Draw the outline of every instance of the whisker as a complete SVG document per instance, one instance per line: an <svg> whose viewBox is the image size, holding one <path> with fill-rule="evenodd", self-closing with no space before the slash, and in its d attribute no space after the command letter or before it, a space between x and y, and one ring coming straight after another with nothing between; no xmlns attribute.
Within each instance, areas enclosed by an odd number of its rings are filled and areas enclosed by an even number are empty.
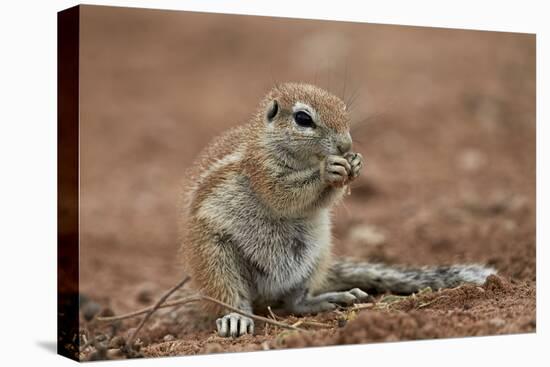
<svg viewBox="0 0 550 367"><path fill-rule="evenodd" d="M347 62L347 58L346 58L344 74L343 91L342 96L342 100L345 101L346 88L347 76L348 66Z"/></svg>
<svg viewBox="0 0 550 367"><path fill-rule="evenodd" d="M269 65L269 73L271 80L272 85L275 85L276 83L273 72L273 66L271 62Z"/></svg>
<svg viewBox="0 0 550 367"><path fill-rule="evenodd" d="M330 68L328 60L327 61L327 86L326 90L330 92Z"/></svg>
<svg viewBox="0 0 550 367"><path fill-rule="evenodd" d="M320 66L318 61L315 71L314 76L314 85L318 86L318 77Z"/></svg>
<svg viewBox="0 0 550 367"><path fill-rule="evenodd" d="M360 90L360 86L361 85L357 84L354 89L353 87L351 93L347 99L346 104L349 106L347 107L351 107L353 103L353 100L357 94Z"/></svg>
<svg viewBox="0 0 550 367"><path fill-rule="evenodd" d="M351 111L354 106L355 101L356 101L360 94L360 86L358 86L354 91L351 96L349 101L347 104L349 112L350 111Z"/></svg>

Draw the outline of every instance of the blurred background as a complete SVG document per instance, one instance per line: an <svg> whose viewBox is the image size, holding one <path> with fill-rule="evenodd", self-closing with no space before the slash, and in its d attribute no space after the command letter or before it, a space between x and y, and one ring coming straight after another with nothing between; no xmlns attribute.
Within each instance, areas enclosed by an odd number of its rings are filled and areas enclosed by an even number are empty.
<svg viewBox="0 0 550 367"><path fill-rule="evenodd" d="M318 84L341 96L354 94L354 149L362 153L366 161L364 172L334 216L336 253L377 261L407 264L448 264L456 262L483 262L495 266L503 276L520 281L534 292L535 282L535 35L443 29L121 8L83 6L81 16L81 257L81 292L121 313L138 308L145 287L155 296L176 282L184 272L175 261L177 246L177 201L182 177L194 158L212 138L229 128L247 121L261 98L276 81L304 81Z"/></svg>

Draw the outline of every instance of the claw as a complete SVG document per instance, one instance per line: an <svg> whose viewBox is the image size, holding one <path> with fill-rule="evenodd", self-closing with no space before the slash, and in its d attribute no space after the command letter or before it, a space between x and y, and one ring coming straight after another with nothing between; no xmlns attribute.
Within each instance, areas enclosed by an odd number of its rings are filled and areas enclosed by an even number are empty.
<svg viewBox="0 0 550 367"><path fill-rule="evenodd" d="M238 337L247 334L253 334L254 330L254 324L252 319L236 313L230 313L216 320L216 324L219 337Z"/></svg>
<svg viewBox="0 0 550 367"><path fill-rule="evenodd" d="M363 301L368 299L368 294L360 289L358 288L353 288L348 292L354 295L358 301Z"/></svg>
<svg viewBox="0 0 550 367"><path fill-rule="evenodd" d="M350 180L352 180L356 178L360 175L360 169L362 168L363 162L363 158L361 154L359 153L348 153L344 156L349 163L350 167L350 171L349 176Z"/></svg>

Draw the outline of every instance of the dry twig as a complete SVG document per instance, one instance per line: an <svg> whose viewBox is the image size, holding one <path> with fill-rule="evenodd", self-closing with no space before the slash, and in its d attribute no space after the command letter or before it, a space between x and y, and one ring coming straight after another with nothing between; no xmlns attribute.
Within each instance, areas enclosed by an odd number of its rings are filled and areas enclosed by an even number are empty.
<svg viewBox="0 0 550 367"><path fill-rule="evenodd" d="M141 329L155 311L159 308L161 304L165 302L167 298L171 295L178 289L188 282L190 278L186 277L175 286L165 293L147 313L145 317L141 321L139 325L129 337L127 341L127 348L132 349L133 342L136 336Z"/></svg>
<svg viewBox="0 0 550 367"><path fill-rule="evenodd" d="M165 294L155 305L136 311L118 316L104 317L98 317L97 320L103 322L111 322L121 320L138 316L143 314L147 314L130 338L128 340L128 345L134 338L137 333L149 318L151 314L155 312L158 308L172 307L188 303L202 301L208 301L219 305L232 311L255 320L267 323L286 329L301 331L307 331L302 329L268 318L246 312L243 311L228 304L208 296L202 295L195 295L174 300L170 302L165 302L168 297L176 290L182 286L189 279L187 278L181 282Z"/></svg>

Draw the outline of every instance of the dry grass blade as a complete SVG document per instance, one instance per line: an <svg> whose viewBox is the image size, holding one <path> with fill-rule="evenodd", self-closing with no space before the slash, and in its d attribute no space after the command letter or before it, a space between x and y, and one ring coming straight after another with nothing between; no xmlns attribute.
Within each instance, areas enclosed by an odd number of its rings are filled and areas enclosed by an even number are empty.
<svg viewBox="0 0 550 367"><path fill-rule="evenodd" d="M373 303L361 303L363 304L359 304L353 305L353 307L352 309L356 311L366 309L372 308L376 305Z"/></svg>
<svg viewBox="0 0 550 367"><path fill-rule="evenodd" d="M439 297L438 297L428 302L422 303L421 304L417 306L417 309L423 308L428 306L432 304L441 299L445 298L449 298L448 296L444 295Z"/></svg>
<svg viewBox="0 0 550 367"><path fill-rule="evenodd" d="M293 327L297 327L303 324L304 322L303 320L299 320L293 324L292 325Z"/></svg>
<svg viewBox="0 0 550 367"><path fill-rule="evenodd" d="M277 318L273 311L272 310L270 306L267 306L268 313L269 313L273 320L277 320Z"/></svg>
<svg viewBox="0 0 550 367"><path fill-rule="evenodd" d="M331 328L334 326L329 325L329 324L312 321L303 320L302 324L300 325L309 326L323 328Z"/></svg>

